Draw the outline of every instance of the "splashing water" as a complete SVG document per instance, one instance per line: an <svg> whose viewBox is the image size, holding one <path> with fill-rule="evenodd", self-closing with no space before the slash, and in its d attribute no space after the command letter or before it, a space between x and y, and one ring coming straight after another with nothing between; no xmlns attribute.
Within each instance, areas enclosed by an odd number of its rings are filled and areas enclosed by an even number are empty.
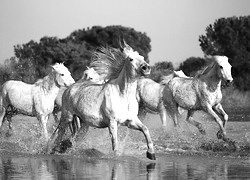
<svg viewBox="0 0 250 180"><path fill-rule="evenodd" d="M232 156L249 156L250 152L250 123L246 121L248 119L248 115L241 114L232 117L242 117L240 122L237 118L234 119L230 118L227 127L227 133L228 137L236 141L240 148L237 152L231 147L222 141L217 139L216 134L219 130L215 123L210 116L200 112L194 114L195 119L203 124L206 130L206 135L201 135L197 129L185 121L186 113L183 113L179 120L180 124L180 127L175 127L172 120L168 119L166 127L162 127L161 124L160 117L157 115L148 114L144 121L145 125L148 127L154 143L156 153L184 153L193 154L197 153L204 154L217 154ZM40 126L35 118L20 115L13 117L13 124L14 132L12 136L6 137L4 133L8 131L7 122L3 126L3 131L0 138L0 144L1 150L19 153L36 154L42 153L46 145L46 143L41 135L41 130ZM67 155L97 157L109 157L113 158L113 154L110 136L108 130L109 129L99 129L91 128L84 138L82 137L72 142L72 148L67 149L66 153ZM147 149L142 133L120 126L118 132L118 155L122 155L135 156L143 158ZM49 133L52 133L56 126L54 120L50 119L48 126Z"/></svg>

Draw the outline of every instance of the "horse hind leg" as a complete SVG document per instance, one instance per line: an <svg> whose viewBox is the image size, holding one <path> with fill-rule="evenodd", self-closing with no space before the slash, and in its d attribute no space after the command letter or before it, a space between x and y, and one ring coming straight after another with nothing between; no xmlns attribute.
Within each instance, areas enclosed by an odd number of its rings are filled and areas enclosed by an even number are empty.
<svg viewBox="0 0 250 180"><path fill-rule="evenodd" d="M72 123L76 124L72 127L76 127L73 129L76 129L74 134L72 135L75 136L75 140L78 141L79 141L81 137L81 141L84 140L85 137L89 129L89 125L84 121L80 118L76 116L75 119L74 117Z"/></svg>
<svg viewBox="0 0 250 180"><path fill-rule="evenodd" d="M206 132L201 123L198 122L193 119L193 115L195 111L193 110L188 110L187 117L186 116L186 121L193 125L197 127L200 133L204 135L206 134Z"/></svg>

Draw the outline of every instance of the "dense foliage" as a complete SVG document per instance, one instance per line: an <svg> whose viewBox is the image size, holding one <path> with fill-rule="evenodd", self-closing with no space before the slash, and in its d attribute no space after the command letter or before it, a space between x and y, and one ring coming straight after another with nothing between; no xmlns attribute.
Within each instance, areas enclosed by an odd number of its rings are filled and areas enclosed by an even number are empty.
<svg viewBox="0 0 250 180"><path fill-rule="evenodd" d="M195 76L196 72L202 68L206 64L206 60L204 58L196 57L190 57L180 64L179 69L180 69L188 76Z"/></svg>
<svg viewBox="0 0 250 180"><path fill-rule="evenodd" d="M215 21L213 25L210 24L206 29L206 34L199 37L200 45L203 51L207 55L225 55L230 58L230 62L233 67L232 69L232 73L234 80L235 84L239 89L244 90L249 90L250 88L250 28L250 16L246 16L242 17L221 18Z"/></svg>
<svg viewBox="0 0 250 180"><path fill-rule="evenodd" d="M9 79L16 79L31 83L45 76L48 72L50 65L56 62L64 62L71 72L76 80L80 78L83 72L90 63L92 51L97 48L95 47L108 45L116 48L120 48L120 42L124 40L148 60L148 54L151 50L150 39L145 33L138 32L131 28L119 26L109 26L105 27L97 26L90 28L77 30L71 33L68 37L61 39L54 37L42 37L38 43L32 40L25 44L14 46L15 56L5 61L5 67L0 67L0 71L1 83ZM228 56L233 67L232 73L236 87L241 90L250 90L250 16L245 16L239 17L221 18L217 20L212 24L207 27L205 35L199 36L200 45L205 55L224 55ZM183 70L186 75L193 76L197 70L201 69L207 61L203 58L195 57L191 57L183 61L177 69ZM174 68L172 62L165 61L157 63L152 67L151 79L158 81L161 75L166 75L172 72Z"/></svg>
<svg viewBox="0 0 250 180"><path fill-rule="evenodd" d="M25 44L14 46L15 57L8 59L5 63L5 70L1 72L2 82L3 82L9 79L16 79L31 83L35 82L38 78L42 78L47 74L51 64L58 62L63 62L70 70L73 76L76 80L80 78L83 72L90 63L92 52L99 46L104 46L108 45L116 48L120 48L120 43L124 40L133 48L146 58L144 59L148 62L148 54L151 50L150 39L145 33L138 32L131 28L119 26L109 26L105 27L97 26L93 26L95 27L74 31L68 37L61 39L54 37L42 37L39 42L31 41Z"/></svg>

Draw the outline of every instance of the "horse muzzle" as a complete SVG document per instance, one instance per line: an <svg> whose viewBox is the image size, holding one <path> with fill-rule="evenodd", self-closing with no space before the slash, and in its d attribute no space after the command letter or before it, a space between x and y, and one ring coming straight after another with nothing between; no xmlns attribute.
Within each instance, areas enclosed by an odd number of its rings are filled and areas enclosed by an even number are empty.
<svg viewBox="0 0 250 180"><path fill-rule="evenodd" d="M229 79L231 80L226 80L225 82L226 86L228 86L232 85L233 81L233 79Z"/></svg>
<svg viewBox="0 0 250 180"><path fill-rule="evenodd" d="M142 64L144 65L141 65L141 71L143 75L149 75L151 71L151 69L150 65L146 64Z"/></svg>
<svg viewBox="0 0 250 180"><path fill-rule="evenodd" d="M65 81L64 86L68 87L76 82L75 81L73 78L71 79L66 83Z"/></svg>

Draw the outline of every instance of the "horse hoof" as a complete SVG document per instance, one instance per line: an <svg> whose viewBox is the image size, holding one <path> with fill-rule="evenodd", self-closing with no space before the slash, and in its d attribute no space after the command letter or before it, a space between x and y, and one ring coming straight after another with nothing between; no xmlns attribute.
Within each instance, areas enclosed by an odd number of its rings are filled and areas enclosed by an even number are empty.
<svg viewBox="0 0 250 180"><path fill-rule="evenodd" d="M219 139L223 139L224 135L222 132L223 131L218 131L217 134L217 138Z"/></svg>
<svg viewBox="0 0 250 180"><path fill-rule="evenodd" d="M151 153L147 151L147 158L148 158L152 160L156 160L155 153Z"/></svg>

